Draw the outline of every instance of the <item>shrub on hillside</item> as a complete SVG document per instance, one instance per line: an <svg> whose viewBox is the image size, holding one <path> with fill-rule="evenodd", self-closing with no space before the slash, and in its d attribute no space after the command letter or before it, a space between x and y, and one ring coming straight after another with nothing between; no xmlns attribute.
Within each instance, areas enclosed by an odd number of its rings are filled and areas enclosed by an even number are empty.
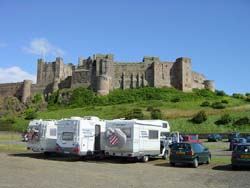
<svg viewBox="0 0 250 188"><path fill-rule="evenodd" d="M245 95L246 96L250 96L250 93L247 92Z"/></svg>
<svg viewBox="0 0 250 188"><path fill-rule="evenodd" d="M194 123L199 124L207 120L207 116L205 112L206 111L201 111L199 112L190 120Z"/></svg>
<svg viewBox="0 0 250 188"><path fill-rule="evenodd" d="M225 107L225 105L223 103L219 102L214 102L213 104L212 102L212 106L211 104L212 108L217 109L224 109Z"/></svg>
<svg viewBox="0 0 250 188"><path fill-rule="evenodd" d="M136 108L134 109L133 109L130 111L125 115L125 119L144 119L144 115L141 109L137 108Z"/></svg>
<svg viewBox="0 0 250 188"><path fill-rule="evenodd" d="M222 90L215 90L215 94L218 96L226 96L226 93Z"/></svg>
<svg viewBox="0 0 250 188"><path fill-rule="evenodd" d="M27 120L31 120L36 118L37 116L37 114L33 108L27 108L24 113L26 121Z"/></svg>
<svg viewBox="0 0 250 188"><path fill-rule="evenodd" d="M228 124L232 121L232 117L228 114L224 114L224 116L223 114L219 120L215 122L215 124L220 125L224 125Z"/></svg>
<svg viewBox="0 0 250 188"><path fill-rule="evenodd" d="M222 102L220 103L228 104L230 102L228 100L224 99L220 101Z"/></svg>
<svg viewBox="0 0 250 188"><path fill-rule="evenodd" d="M235 98L240 99L244 99L244 95L239 93L233 93L232 97Z"/></svg>
<svg viewBox="0 0 250 188"><path fill-rule="evenodd" d="M174 99L173 97L170 101L174 103L180 102L180 98L176 97Z"/></svg>
<svg viewBox="0 0 250 188"><path fill-rule="evenodd" d="M207 107L210 106L210 102L206 101L205 101L199 106L203 107Z"/></svg>
<svg viewBox="0 0 250 188"><path fill-rule="evenodd" d="M206 89L193 89L193 92L196 93L197 96L206 97L208 97L213 98L215 95L215 93L210 90Z"/></svg>
<svg viewBox="0 0 250 188"><path fill-rule="evenodd" d="M153 109L151 112L151 119L162 119L162 113L160 109Z"/></svg>
<svg viewBox="0 0 250 188"><path fill-rule="evenodd" d="M250 96L247 96L245 100L245 101L250 102Z"/></svg>
<svg viewBox="0 0 250 188"><path fill-rule="evenodd" d="M151 112L155 109L154 108L153 106L148 106L146 110Z"/></svg>
<svg viewBox="0 0 250 188"><path fill-rule="evenodd" d="M233 124L237 126L241 125L245 125L250 124L250 119L246 116L244 117L243 117L235 121Z"/></svg>
<svg viewBox="0 0 250 188"><path fill-rule="evenodd" d="M70 102L72 106L82 107L83 106L89 105L93 105L94 99L95 97L94 92L86 88L80 87L81 88L77 88L73 91L72 95L71 102Z"/></svg>

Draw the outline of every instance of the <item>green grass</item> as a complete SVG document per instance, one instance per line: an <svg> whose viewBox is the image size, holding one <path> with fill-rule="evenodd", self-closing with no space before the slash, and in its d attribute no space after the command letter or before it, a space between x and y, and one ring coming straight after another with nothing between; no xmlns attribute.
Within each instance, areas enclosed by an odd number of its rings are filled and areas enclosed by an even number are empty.
<svg viewBox="0 0 250 188"><path fill-rule="evenodd" d="M21 135L19 134L0 134L0 140L13 140L20 141L21 139Z"/></svg>
<svg viewBox="0 0 250 188"><path fill-rule="evenodd" d="M234 119L246 116L250 117L250 103L245 101L242 99L238 99L227 96L218 96L214 93L204 90L197 90L193 92L186 93L170 88L152 88L147 87L143 88L130 90L117 90L110 92L110 94L106 96L96 96L95 94L88 96L91 102L93 103L87 104L88 100L81 101L82 97L81 92L76 96L74 105L69 106L59 107L67 103L63 103L63 98L55 101L50 100L51 109L36 113L38 114L37 119L57 119L68 118L74 116L97 116L103 119L109 119L124 118L127 113L133 109L140 108L144 115L144 119L151 119L150 112L146 110L153 107L161 110L162 114L162 119L169 121L171 126L171 131L178 131L182 133L189 133L193 134L200 133L211 133L215 132L226 133L236 130L242 132L250 132L250 125L246 125L238 127L233 126L232 123L225 125L216 125L215 123L223 114L227 113ZM12 130L21 132L25 131L29 121L24 119L24 117L7 117L6 119L12 120L6 123L6 127ZM200 110L204 110L208 117L207 121L200 124L195 124L189 121L193 116L197 114ZM223 100L228 101L228 104L224 104L227 108L219 110L208 107L203 107L199 106L204 102L207 101L211 104L215 102L220 102ZM179 102L171 102L173 98L178 98ZM80 101L82 105L75 105ZM72 106L78 106L77 108L73 108ZM13 119L13 124L9 124ZM0 122L0 131L1 127L1 117ZM66 90L63 92L70 92Z"/></svg>
<svg viewBox="0 0 250 188"><path fill-rule="evenodd" d="M214 149L221 150L227 150L229 147L229 142L203 142L203 145L207 148L214 150Z"/></svg>
<svg viewBox="0 0 250 188"><path fill-rule="evenodd" d="M18 144L4 144L0 143L0 152L6 152L10 153L15 152L27 152L26 145Z"/></svg>
<svg viewBox="0 0 250 188"><path fill-rule="evenodd" d="M229 157L212 157L212 163L215 164L231 164L231 158Z"/></svg>

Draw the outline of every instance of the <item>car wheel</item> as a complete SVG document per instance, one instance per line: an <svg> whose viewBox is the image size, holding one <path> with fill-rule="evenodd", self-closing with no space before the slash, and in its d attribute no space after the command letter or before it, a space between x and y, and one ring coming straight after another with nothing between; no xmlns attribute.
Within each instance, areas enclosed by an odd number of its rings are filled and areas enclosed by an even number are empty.
<svg viewBox="0 0 250 188"><path fill-rule="evenodd" d="M196 157L193 162L193 167L196 168L197 168L199 164L198 163L198 159Z"/></svg>
<svg viewBox="0 0 250 188"><path fill-rule="evenodd" d="M141 160L143 161L141 162L148 162L149 158L148 156L143 156Z"/></svg>
<svg viewBox="0 0 250 188"><path fill-rule="evenodd" d="M175 163L174 162L170 162L171 167L172 166L175 166Z"/></svg>
<svg viewBox="0 0 250 188"><path fill-rule="evenodd" d="M232 169L233 170L237 170L238 168L238 166L236 165L231 165Z"/></svg>
<svg viewBox="0 0 250 188"><path fill-rule="evenodd" d="M211 156L209 156L207 162L207 164L210 164L211 162Z"/></svg>

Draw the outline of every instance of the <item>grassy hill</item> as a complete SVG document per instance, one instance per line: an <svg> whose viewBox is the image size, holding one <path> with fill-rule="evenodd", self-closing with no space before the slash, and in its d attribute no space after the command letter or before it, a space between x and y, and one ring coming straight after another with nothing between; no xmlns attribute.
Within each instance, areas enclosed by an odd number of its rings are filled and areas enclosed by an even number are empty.
<svg viewBox="0 0 250 188"><path fill-rule="evenodd" d="M56 119L67 118L73 116L97 116L104 119L108 119L121 118L125 117L136 109L136 111L140 110L143 116L143 119L151 119L151 113L154 108L161 112L161 119L169 121L173 131L177 131L185 133L196 133L227 132L231 132L235 130L242 132L250 132L250 110L249 96L239 94L235 94L232 96L228 96L222 91L213 92L206 90L195 90L189 93L185 93L171 88L152 88L148 87L144 88L112 91L108 96L98 96L91 91L84 88L80 88L73 90L65 90L59 91L53 94L48 101L48 109L43 111L37 112L37 118L46 119ZM11 119L12 123L10 122L12 128L19 130L24 130L26 125L28 124L28 120L25 120L25 115ZM204 111L207 116L207 120L199 124L194 123L191 119L201 110ZM229 121L223 124L218 124L219 121L225 114ZM2 118L0 120L0 124L7 120ZM239 120L245 119L245 121L236 122Z"/></svg>

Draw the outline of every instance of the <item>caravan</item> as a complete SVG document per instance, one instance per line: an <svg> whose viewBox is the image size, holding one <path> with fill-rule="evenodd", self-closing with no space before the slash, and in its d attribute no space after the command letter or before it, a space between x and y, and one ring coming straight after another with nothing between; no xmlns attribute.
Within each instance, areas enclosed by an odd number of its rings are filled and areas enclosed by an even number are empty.
<svg viewBox="0 0 250 188"><path fill-rule="evenodd" d="M104 143L105 121L98 118L98 117L91 116L89 117L73 117L69 119L66 119L58 121L57 148L57 152L67 154L71 154L81 156L91 155L104 153Z"/></svg>
<svg viewBox="0 0 250 188"><path fill-rule="evenodd" d="M27 143L27 149L29 149L35 152L43 152L46 154L48 154L52 152L55 152L57 135L57 121L53 120L34 120L29 123L27 137L28 138Z"/></svg>
<svg viewBox="0 0 250 188"><path fill-rule="evenodd" d="M170 127L167 121L157 120L127 120L120 119L116 120L111 120L106 122L106 128L105 137L106 141L105 152L106 155L124 157L136 157L142 161L147 162L150 156L158 156L160 155L164 157L167 153L165 148L161 146L161 140L166 134L170 132Z"/></svg>

